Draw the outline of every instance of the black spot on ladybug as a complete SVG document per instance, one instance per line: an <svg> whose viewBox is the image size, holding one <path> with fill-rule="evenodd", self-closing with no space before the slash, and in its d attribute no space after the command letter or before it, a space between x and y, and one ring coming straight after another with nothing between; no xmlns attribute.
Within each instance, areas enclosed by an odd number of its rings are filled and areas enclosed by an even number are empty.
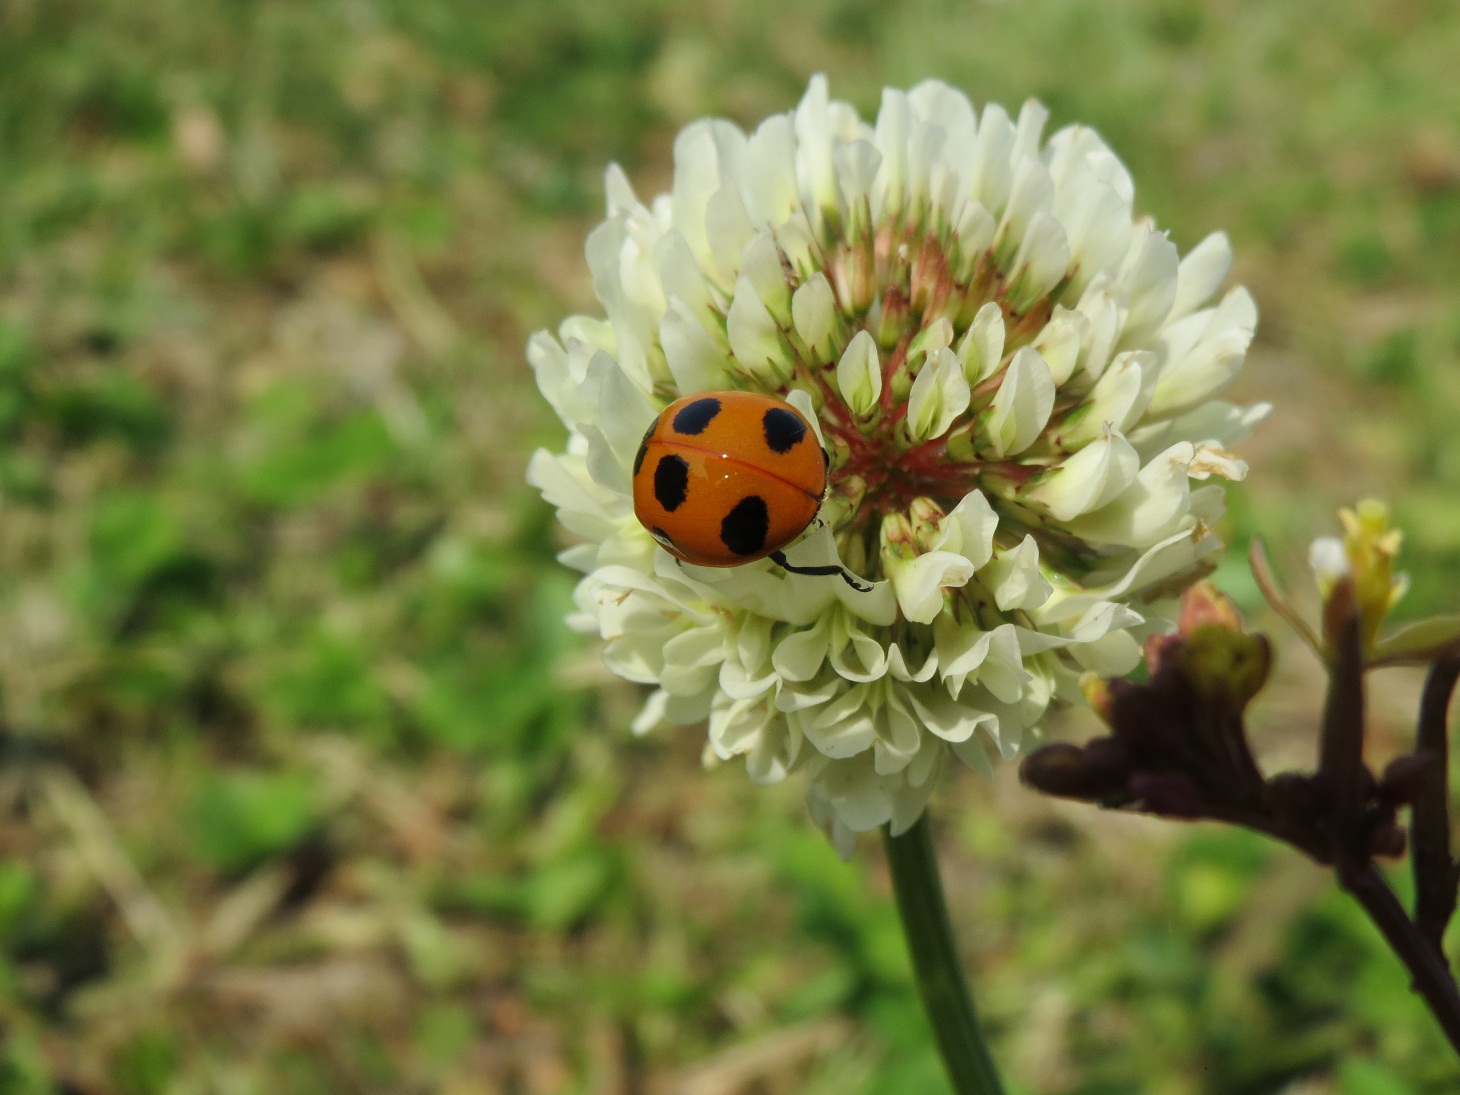
<svg viewBox="0 0 1460 1095"><path fill-rule="evenodd" d="M763 417L763 429L767 445L776 453L787 453L803 439L807 431L806 423L792 411L780 407L767 410Z"/></svg>
<svg viewBox="0 0 1460 1095"><path fill-rule="evenodd" d="M666 511L673 512L684 502L687 494L689 465L683 457L671 454L661 457L656 466L654 473L654 497Z"/></svg>
<svg viewBox="0 0 1460 1095"><path fill-rule="evenodd" d="M675 431L684 435L697 435L703 432L721 410L720 400L712 396L696 400L679 410L675 416L672 424Z"/></svg>
<svg viewBox="0 0 1460 1095"><path fill-rule="evenodd" d="M720 539L733 554L745 556L757 555L763 550L768 532L769 513L766 502L758 496L750 495L741 499L724 518L721 525Z"/></svg>
<svg viewBox="0 0 1460 1095"><path fill-rule="evenodd" d="M633 469L633 475L638 476L647 453L647 447L652 436L659 423L659 416L656 416L644 433L640 446L636 454Z"/></svg>

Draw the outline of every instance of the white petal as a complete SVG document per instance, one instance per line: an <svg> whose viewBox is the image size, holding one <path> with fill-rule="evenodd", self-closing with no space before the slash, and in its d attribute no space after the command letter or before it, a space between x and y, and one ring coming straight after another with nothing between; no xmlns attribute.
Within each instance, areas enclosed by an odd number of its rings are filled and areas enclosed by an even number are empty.
<svg viewBox="0 0 1460 1095"><path fill-rule="evenodd" d="M1033 679L1024 667L1016 630L1011 624L1004 624L993 630L987 655L974 677L979 685L997 699L1007 703L1016 702L1024 692L1026 685ZM1006 721L1001 714L1000 721Z"/></svg>
<svg viewBox="0 0 1460 1095"><path fill-rule="evenodd" d="M1336 537L1320 537L1311 543L1309 553L1309 566L1321 584L1331 585L1351 574L1351 564L1342 540Z"/></svg>
<svg viewBox="0 0 1460 1095"><path fill-rule="evenodd" d="M1038 156L1041 135L1050 113L1040 102L1032 98L1027 100L1021 105L1011 157L1016 160L1026 157Z"/></svg>
<svg viewBox="0 0 1460 1095"><path fill-rule="evenodd" d="M1194 479L1207 479L1211 474L1230 481L1241 481L1245 478L1249 469L1246 462L1234 457L1219 445L1209 441L1201 441L1196 446L1196 454L1187 472Z"/></svg>
<svg viewBox="0 0 1460 1095"><path fill-rule="evenodd" d="M1147 337L1163 323L1169 314L1176 290L1177 254L1175 246L1163 232L1158 232L1150 223L1141 223L1133 236L1130 249L1119 276L1119 285L1126 295L1129 310L1122 340L1129 346Z"/></svg>
<svg viewBox="0 0 1460 1095"><path fill-rule="evenodd" d="M987 564L993 553L993 539L998 522L998 518L982 492L975 489L966 494L943 520L938 538L934 543L934 550L956 552L964 556L977 571Z"/></svg>
<svg viewBox="0 0 1460 1095"><path fill-rule="evenodd" d="M990 300L980 308L958 348L958 356L967 379L973 385L995 374L1001 366L1005 336L1005 328L1002 311L998 303Z"/></svg>
<svg viewBox="0 0 1460 1095"><path fill-rule="evenodd" d="M822 262L819 239L804 211L797 207L783 223L773 231L778 246L793 270L804 279L819 269Z"/></svg>
<svg viewBox="0 0 1460 1095"><path fill-rule="evenodd" d="M614 331L616 356L623 368L634 376L636 382L646 391L652 386L641 341L636 332L625 301L622 283L622 259L627 240L624 218L620 217L602 223L590 233L585 246L585 256L589 266L595 294L603 305Z"/></svg>
<svg viewBox="0 0 1460 1095"><path fill-rule="evenodd" d="M1167 364L1157 382L1154 394L1146 413L1150 417L1167 417L1189 410L1228 387L1240 369L1253 336L1252 328L1231 327L1201 341L1181 359Z"/></svg>
<svg viewBox="0 0 1460 1095"><path fill-rule="evenodd" d="M1099 378L1107 368L1123 321L1109 287L1109 278L1102 272L1083 292L1076 310L1086 317L1088 322L1087 332L1078 369L1081 375L1093 379Z"/></svg>
<svg viewBox="0 0 1460 1095"><path fill-rule="evenodd" d="M812 353L820 356L829 352L831 340L835 327L836 312L834 294L824 273L818 272L797 288L792 299L792 315L795 328L802 341Z"/></svg>
<svg viewBox="0 0 1460 1095"><path fill-rule="evenodd" d="M1055 387L1049 368L1037 351L1027 345L1017 352L1007 368L1003 381L989 408L986 429L986 443L996 457L1017 455L1036 440L1047 423L1054 405Z"/></svg>
<svg viewBox="0 0 1460 1095"><path fill-rule="evenodd" d="M909 693L910 701L926 728L939 738L952 743L966 742L979 727L994 722L995 715L970 710L946 695L926 690L916 690Z"/></svg>
<svg viewBox="0 0 1460 1095"><path fill-rule="evenodd" d="M842 197L844 218L853 222L857 210L868 203L873 186L882 164L882 156L875 145L866 140L859 140L838 146L833 153L839 189Z"/></svg>
<svg viewBox="0 0 1460 1095"><path fill-rule="evenodd" d="M605 179L606 215L610 218L633 211L639 204L631 184L623 170L617 163L611 163L606 170Z"/></svg>
<svg viewBox="0 0 1460 1095"><path fill-rule="evenodd" d="M1090 643L1102 638L1112 631L1122 630L1144 623L1143 617L1125 605L1110 601L1102 601L1091 605L1070 630L1069 637L1073 643Z"/></svg>
<svg viewBox="0 0 1460 1095"><path fill-rule="evenodd" d="M896 642L889 644L887 651L887 671L889 676L898 681L914 683L922 683L931 679L938 670L938 659L935 652L929 652L916 671L907 665L907 655L904 655L900 646Z"/></svg>
<svg viewBox="0 0 1460 1095"><path fill-rule="evenodd" d="M776 708L783 712L800 712L825 703L835 696L844 683L832 673L823 673L810 682L799 682L789 681L784 678L776 696Z"/></svg>
<svg viewBox="0 0 1460 1095"><path fill-rule="evenodd" d="M721 691L734 700L756 699L775 686L778 679L768 665L763 672L736 661L727 660L721 663L718 682Z"/></svg>
<svg viewBox="0 0 1460 1095"><path fill-rule="evenodd" d="M791 292L782 258L782 254L774 234L767 229L754 234L745 247L740 262L740 275L752 284L767 310L783 328L791 325Z"/></svg>
<svg viewBox="0 0 1460 1095"><path fill-rule="evenodd" d="M1017 547L999 553L980 573L980 578L990 589L1000 610L1007 611L1018 608L1036 608L1048 598L1052 588L1040 573L1038 547L1031 535L1027 535Z"/></svg>
<svg viewBox="0 0 1460 1095"><path fill-rule="evenodd" d="M709 718L708 735L710 744L719 758L727 760L750 751L769 721L770 714L761 703L751 699L716 705Z"/></svg>
<svg viewBox="0 0 1460 1095"><path fill-rule="evenodd" d="M870 589L856 588L836 576L803 576L796 579L797 598L821 611L835 599L854 616L876 627L888 627L897 619L897 601L889 580L872 583ZM818 522L786 551L787 559L795 566L814 567L843 566L830 526ZM810 411L809 400L804 405L805 393L793 390L787 400L805 415L819 432L818 420ZM793 622L809 622L814 616L798 616ZM808 599L808 592L815 589L815 600ZM776 618L791 619L772 611ZM775 583L783 590L786 583Z"/></svg>
<svg viewBox="0 0 1460 1095"><path fill-rule="evenodd" d="M1051 292L1066 276L1071 260L1068 242L1063 228L1051 214L1041 211L1035 215L1013 261L1010 282L1006 292L1006 303L1016 311L1024 311Z"/></svg>
<svg viewBox="0 0 1460 1095"><path fill-rule="evenodd" d="M812 396L802 388L792 388L785 396L787 402L797 409L811 426L820 447L826 449L826 444L819 419Z"/></svg>
<svg viewBox="0 0 1460 1095"><path fill-rule="evenodd" d="M945 614L935 624L935 644L940 664L940 676L949 695L957 699L966 681L982 682L986 672L992 682L994 691L1017 697L1027 676L1022 667L1022 659L1015 628L1010 624L1003 624L991 631L981 631L971 624L958 624Z"/></svg>
<svg viewBox="0 0 1460 1095"><path fill-rule="evenodd" d="M910 127L907 148L905 194L902 204L910 216L927 217L931 207L945 200L950 206L954 198L954 194L946 179L946 170L941 158L946 135L942 128L913 118L909 108ZM948 187L946 194L940 195L935 199L934 187Z"/></svg>
<svg viewBox="0 0 1460 1095"><path fill-rule="evenodd" d="M818 73L811 78L806 91L794 114L794 127L796 139L796 161L802 191L810 206L819 211L836 210L838 196L832 156L834 134L831 126L826 75Z"/></svg>
<svg viewBox="0 0 1460 1095"><path fill-rule="evenodd" d="M1074 372L1088 325L1088 321L1081 313L1056 305L1050 319L1033 344L1050 369L1054 383L1058 388L1066 383Z"/></svg>
<svg viewBox="0 0 1460 1095"><path fill-rule="evenodd" d="M1153 459L1142 469L1135 482L1123 495L1102 509L1082 516L1069 523L1069 530L1090 540L1132 547L1146 547L1176 531L1176 527L1187 514L1190 502L1188 468L1195 455L1195 446L1184 442L1174 445Z"/></svg>
<svg viewBox="0 0 1460 1095"><path fill-rule="evenodd" d="M777 114L766 119L747 142L743 156L742 189L747 211L754 223L774 227L780 225L799 204L795 162L795 137L791 114Z"/></svg>
<svg viewBox="0 0 1460 1095"><path fill-rule="evenodd" d="M1181 318L1201 308L1215 292L1230 271L1233 256L1228 238L1223 232L1216 232L1207 236L1179 263L1176 292L1168 323Z"/></svg>
<svg viewBox="0 0 1460 1095"><path fill-rule="evenodd" d="M708 329L718 321L715 303L710 289L687 240L679 230L671 230L661 237L655 247L655 259L665 300L676 296L687 306L704 327Z"/></svg>
<svg viewBox="0 0 1460 1095"><path fill-rule="evenodd" d="M659 329L660 344L678 392L686 394L726 387L728 356L726 351L677 296L671 296Z"/></svg>
<svg viewBox="0 0 1460 1095"><path fill-rule="evenodd" d="M972 577L975 568L964 556L952 552L934 551L907 560L884 557L884 567L889 575L900 606L905 617L914 623L931 623L943 609L944 588L961 588Z"/></svg>
<svg viewBox="0 0 1460 1095"><path fill-rule="evenodd" d="M1125 631L1113 631L1097 640L1072 646L1069 650L1083 668L1105 677L1123 676L1134 669L1141 661L1141 649L1135 638Z"/></svg>
<svg viewBox="0 0 1460 1095"><path fill-rule="evenodd" d="M595 410L594 422L611 446L615 456L626 468L631 465L646 430L658 411L638 386L629 378L612 357L600 350L589 362L587 374L581 390L584 397Z"/></svg>
<svg viewBox="0 0 1460 1095"><path fill-rule="evenodd" d="M945 316L937 319L921 330L910 343L908 352L910 359L921 355L930 355L951 345L954 332L952 321Z"/></svg>
<svg viewBox="0 0 1460 1095"><path fill-rule="evenodd" d="M1122 568L1117 578L1104 584L1096 577L1084 593L1063 595L1058 594L1033 614L1041 626L1061 623L1081 617L1102 601L1130 599L1140 591L1186 571L1208 551L1205 539L1215 540L1217 549L1222 545L1214 536L1196 538L1191 529L1181 529L1146 549L1133 565Z"/></svg>
<svg viewBox="0 0 1460 1095"><path fill-rule="evenodd" d="M858 623L844 612L838 612L833 619L829 640L829 654L832 667L840 677L850 681L864 683L880 678L887 671L887 655L880 643L862 630Z"/></svg>
<svg viewBox="0 0 1460 1095"><path fill-rule="evenodd" d="M1131 484L1140 470L1140 462L1136 452L1121 435L1107 432L1104 436L1091 443L1049 471L1026 495L1030 501L1048 511L1056 520L1067 521L1108 504Z"/></svg>
<svg viewBox="0 0 1460 1095"><path fill-rule="evenodd" d="M1209 441L1224 447L1243 441L1256 425L1268 417L1272 409L1271 404L1263 403L1242 407L1214 399L1177 418L1144 426L1128 435L1139 450L1149 447L1159 450L1178 440Z"/></svg>
<svg viewBox="0 0 1460 1095"><path fill-rule="evenodd" d="M975 735L964 741L952 745L952 750L957 757L987 780L993 780L994 773L987 750L984 744L984 735ZM988 722L980 723L980 727L990 740L997 736L997 716L991 714Z"/></svg>
<svg viewBox="0 0 1460 1095"><path fill-rule="evenodd" d="M777 325L749 279L743 275L737 280L734 299L727 315L727 333L731 349L740 368L751 374L766 373L779 379L789 376L789 364Z"/></svg>
<svg viewBox="0 0 1460 1095"><path fill-rule="evenodd" d="M1034 157L1024 157L1016 162L1010 194L994 243L995 254L1001 268L1007 270L1013 268L1012 258L1029 232L1036 216L1049 211L1054 199L1054 185L1045 166Z"/></svg>
<svg viewBox="0 0 1460 1095"><path fill-rule="evenodd" d="M903 771L917 753L922 741L919 724L914 718L908 704L903 700L900 689L888 689L877 721L879 730L874 748L874 768L879 775L886 776Z"/></svg>
<svg viewBox="0 0 1460 1095"><path fill-rule="evenodd" d="M916 117L942 129L946 135L943 157L949 168L960 191L966 181L974 157L977 132L977 119L971 103L963 92L938 80L925 80L911 90L907 96Z"/></svg>
<svg viewBox="0 0 1460 1095"><path fill-rule="evenodd" d="M1130 351L1120 355L1101 376L1083 405L1075 410L1062 426L1055 443L1066 449L1075 449L1100 437L1107 431L1123 432L1141 417L1154 390L1156 374L1156 357L1149 351Z"/></svg>
<svg viewBox="0 0 1460 1095"><path fill-rule="evenodd" d="M866 418L878 404L882 389L882 372L875 341L866 330L860 330L851 340L839 361L836 372L837 384L844 399L856 415Z"/></svg>
<svg viewBox="0 0 1460 1095"><path fill-rule="evenodd" d="M532 367L539 389L562 421L571 428L580 422L591 420L592 410L579 393L579 378L572 376L567 352L558 340L546 331L538 331L530 338L527 347L527 356Z"/></svg>
<svg viewBox="0 0 1460 1095"><path fill-rule="evenodd" d="M971 391L956 355L949 349L943 348L930 356L914 380L908 399L908 410L904 422L910 438L916 443L941 436L968 407Z"/></svg>
<svg viewBox="0 0 1460 1095"><path fill-rule="evenodd" d="M580 458L560 456L539 448L531 457L527 471L527 482L540 491L547 502L558 509L560 519L574 531L597 543L614 534L630 511L627 496L606 491L590 478Z"/></svg>
<svg viewBox="0 0 1460 1095"><path fill-rule="evenodd" d="M646 735L665 721L665 711L668 696L660 689L652 692L639 713L631 723L631 731L636 737Z"/></svg>
<svg viewBox="0 0 1460 1095"><path fill-rule="evenodd" d="M978 128L977 151L970 179L969 198L979 202L992 213L1001 213L1008 197L1012 174L1011 154L1014 146L1015 134L1014 127L1002 105L989 103L985 106Z"/></svg>
<svg viewBox="0 0 1460 1095"><path fill-rule="evenodd" d="M871 713L867 710L865 688L853 686L839 698L821 707L805 713L800 722L803 732L816 749L827 757L836 758L852 757L869 749L875 740L875 730Z"/></svg>
<svg viewBox="0 0 1460 1095"><path fill-rule="evenodd" d="M885 216L904 205L907 168L906 158L911 122L911 113L906 95L898 89L884 88L875 128L875 144L882 157L881 170L874 193L873 216Z"/></svg>
<svg viewBox="0 0 1460 1095"><path fill-rule="evenodd" d="M982 631L970 624L959 624L947 613L938 617L934 625L936 648L940 664L939 675L950 696L957 699L966 680L976 672L986 659L992 642L992 632Z"/></svg>
<svg viewBox="0 0 1460 1095"><path fill-rule="evenodd" d="M721 120L703 120L692 123L680 132L674 143L675 170L671 201L673 223L683 232L698 260L707 267L718 256L708 233L708 207L712 198L737 169L745 141L744 135L731 123ZM733 256L738 257L742 239L733 247Z"/></svg>
<svg viewBox="0 0 1460 1095"><path fill-rule="evenodd" d="M683 632L667 642L663 648L663 655L666 666L673 665L701 668L719 664L724 658L724 637L718 627L696 627Z"/></svg>
<svg viewBox="0 0 1460 1095"><path fill-rule="evenodd" d="M1129 202L1121 198L1114 187L1085 174L1079 181L1079 185L1057 193L1054 211L1067 231L1072 261L1077 270L1072 280L1071 293L1081 293L1099 273L1116 270L1129 250L1133 227Z"/></svg>
<svg viewBox="0 0 1460 1095"><path fill-rule="evenodd" d="M1051 137L1047 147L1046 157L1050 163L1051 172L1061 186L1072 185L1088 173L1096 179L1110 185L1129 208L1133 198L1133 186L1129 174L1119 160L1109 149L1096 131L1086 126L1072 125L1064 128Z"/></svg>
<svg viewBox="0 0 1460 1095"><path fill-rule="evenodd" d="M755 232L737 185L729 181L711 196L706 206L704 221L706 240L722 282L730 283L736 275L744 248Z"/></svg>
<svg viewBox="0 0 1460 1095"><path fill-rule="evenodd" d="M990 249L998 224L987 208L977 200L969 198L959 210L954 226L957 249L952 273L955 279L961 282L969 281L977 261Z"/></svg>

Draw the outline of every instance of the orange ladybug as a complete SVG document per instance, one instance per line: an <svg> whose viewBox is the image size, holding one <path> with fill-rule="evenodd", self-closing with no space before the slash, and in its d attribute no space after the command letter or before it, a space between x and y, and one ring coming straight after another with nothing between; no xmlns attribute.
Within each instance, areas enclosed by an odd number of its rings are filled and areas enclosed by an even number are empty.
<svg viewBox="0 0 1460 1095"><path fill-rule="evenodd" d="M633 465L634 514L661 546L682 561L706 567L730 567L768 557L790 572L813 574L840 574L856 588L862 588L840 567L799 567L788 564L781 549L801 535L814 520L826 493L829 460L804 416L790 404L765 394L722 390L683 397L667 406L647 429Z"/></svg>

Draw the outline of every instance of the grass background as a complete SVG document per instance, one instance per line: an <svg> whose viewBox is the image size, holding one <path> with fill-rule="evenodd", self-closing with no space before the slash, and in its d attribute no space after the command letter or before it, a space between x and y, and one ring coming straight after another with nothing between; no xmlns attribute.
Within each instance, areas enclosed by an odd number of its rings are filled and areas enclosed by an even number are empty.
<svg viewBox="0 0 1460 1095"><path fill-rule="evenodd" d="M645 195L668 184L673 132L706 112L749 123L793 105L815 70L870 117L882 88L940 75L981 101L1043 98L1054 121L1094 124L1133 168L1139 202L1185 247L1224 227L1264 317L1238 396L1275 402L1276 414L1245 449L1254 475L1230 492L1234 543L1263 531L1298 586L1303 548L1342 502L1380 491L1408 531L1409 615L1455 607L1460 558L1460 79L1460 10L1442 0L1334 1L1319 9L1246 0L944 2L580 0L0 1L0 1094L95 1095L359 1093L690 1095L940 1092L944 1084L919 1012L876 844L844 866L805 820L797 785L757 791L736 770L701 772L695 732L632 741L626 724L639 699L560 624L572 590L550 513L520 481L528 452L561 437L522 360L527 334L594 305L580 247L600 211L602 167L619 160ZM1374 933L1320 871L1243 833L1183 829L1035 800L1004 772L992 786L960 773L938 801L954 918L1011 1092L1069 1095L1437 1095L1460 1087L1457 1065ZM1316 668L1288 643L1257 727L1272 766L1310 761ZM1417 685L1402 674L1376 687L1374 758L1402 747ZM1266 626L1237 551L1220 578Z"/></svg>

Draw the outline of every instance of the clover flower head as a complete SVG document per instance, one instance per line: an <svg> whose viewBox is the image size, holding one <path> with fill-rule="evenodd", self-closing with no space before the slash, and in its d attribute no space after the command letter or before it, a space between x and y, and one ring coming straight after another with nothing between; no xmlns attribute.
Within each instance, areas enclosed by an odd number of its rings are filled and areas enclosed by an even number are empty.
<svg viewBox="0 0 1460 1095"><path fill-rule="evenodd" d="M1091 129L1071 125L1045 140L1046 109L1030 100L1015 117L936 81L886 92L872 125L814 78L796 110L769 118L749 135L725 120L696 121L677 136L672 190L643 203L617 166L607 172L607 218L589 236L586 255L605 318L574 316L527 347L541 390L570 430L564 453L536 452L528 476L581 541L562 560L583 572L573 624L602 638L613 671L654 687L635 728L707 722L711 757L743 757L752 780L771 783L803 770L811 812L847 855L857 833L889 822L897 832L916 821L949 754L987 771L990 750L1009 757L1053 702L1079 701L1081 672L1126 673L1173 596L1211 568L1224 492L1211 478L1241 479L1246 467L1228 452L1269 409L1216 401L1241 366L1257 320L1252 298L1241 287L1215 297L1231 266L1227 238L1212 234L1182 259L1165 234L1133 213L1133 184L1123 164ZM780 396L811 420L829 457L829 488L817 522L786 553L795 566L845 566L872 587L786 571L767 559L728 569L699 568L673 559L634 518L632 464L645 428L678 396L730 388Z"/></svg>

